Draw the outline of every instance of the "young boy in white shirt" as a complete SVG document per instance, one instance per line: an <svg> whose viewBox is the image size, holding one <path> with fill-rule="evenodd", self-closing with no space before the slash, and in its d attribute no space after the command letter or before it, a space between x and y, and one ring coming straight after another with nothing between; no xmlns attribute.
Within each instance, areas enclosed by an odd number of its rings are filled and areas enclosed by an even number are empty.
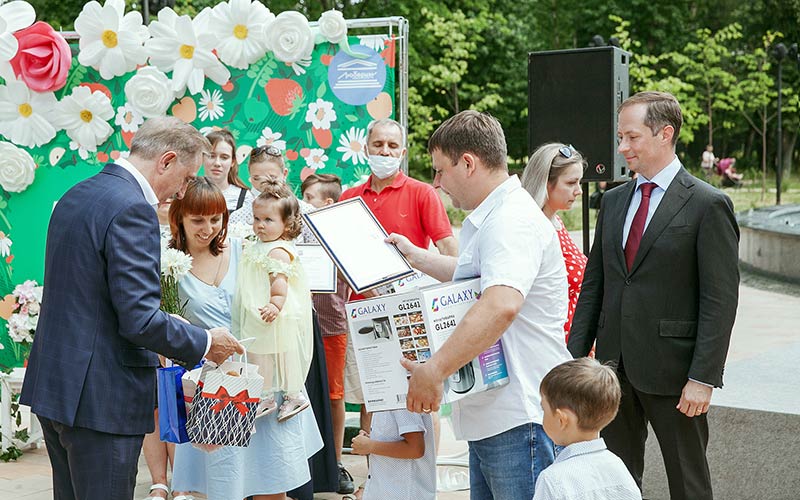
<svg viewBox="0 0 800 500"><path fill-rule="evenodd" d="M542 380L540 388L544 413L543 428L556 445L565 447L557 454L555 461L538 476L533 500L608 500L642 500L641 493L622 460L607 449L604 441L600 436L600 431L613 420L618 410L621 396L620 385L614 369L590 358L579 358L561 364L552 369Z"/></svg>
<svg viewBox="0 0 800 500"><path fill-rule="evenodd" d="M396 410L373 413L370 434L362 430L352 441L353 454L369 455L369 475L362 498L364 500L434 500L436 496L436 454L432 419L430 414L418 414L402 409Z"/></svg>

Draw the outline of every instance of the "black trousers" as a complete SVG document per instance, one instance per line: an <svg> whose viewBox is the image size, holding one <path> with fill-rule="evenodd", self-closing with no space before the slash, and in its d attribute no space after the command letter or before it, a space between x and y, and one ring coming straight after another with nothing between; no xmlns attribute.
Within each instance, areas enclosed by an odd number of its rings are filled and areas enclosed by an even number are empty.
<svg viewBox="0 0 800 500"><path fill-rule="evenodd" d="M619 375L622 391L622 397L619 411L616 417L601 433L609 449L620 457L641 489L644 466L645 442L647 438L649 421L655 433L664 459L671 500L712 500L713 496L706 452L709 434L706 414L690 418L676 409L680 396L660 396L643 393L635 389L624 374L624 369L620 366Z"/></svg>
<svg viewBox="0 0 800 500"><path fill-rule="evenodd" d="M42 429L53 472L53 480L54 500L87 500L98 498L113 500L129 500L133 498L138 468L138 462L144 435L124 435L110 434L79 427L72 427L38 416Z"/></svg>

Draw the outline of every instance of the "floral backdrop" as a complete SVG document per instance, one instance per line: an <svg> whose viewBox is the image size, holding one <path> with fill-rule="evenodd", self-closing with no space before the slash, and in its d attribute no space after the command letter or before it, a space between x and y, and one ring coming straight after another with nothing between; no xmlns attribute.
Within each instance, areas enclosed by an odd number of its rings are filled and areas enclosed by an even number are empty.
<svg viewBox="0 0 800 500"><path fill-rule="evenodd" d="M26 354L29 337L15 334L16 342L9 337L6 322L21 309L20 297L12 293L17 285L25 284L26 289L42 282L46 230L54 203L76 183L98 172L106 162L127 156L131 138L146 118L167 114L176 116L206 133L218 127L230 128L237 140L241 177L246 180L246 158L253 146L272 145L284 152L290 172L288 180L295 188L312 172L338 174L347 187L358 183L369 174L365 153L366 127L371 120L394 116L395 40L386 35L348 36L346 22L339 11L325 11L314 28L302 14L292 11L275 14L257 0L230 0L204 10L194 18L179 15L165 7L147 27L138 11L125 12L124 0L87 3L75 21L78 42L70 44L46 23L36 22L33 7L20 0L0 5L0 265L0 368L19 365ZM38 307L30 307L25 327L35 324Z"/></svg>

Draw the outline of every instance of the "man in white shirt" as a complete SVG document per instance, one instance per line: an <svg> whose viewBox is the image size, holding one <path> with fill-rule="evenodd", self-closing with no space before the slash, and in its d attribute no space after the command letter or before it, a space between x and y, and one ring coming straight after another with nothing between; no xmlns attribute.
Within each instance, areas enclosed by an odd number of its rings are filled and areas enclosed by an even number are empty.
<svg viewBox="0 0 800 500"><path fill-rule="evenodd" d="M456 437L469 440L471 499L516 499L533 497L536 476L554 460L554 445L543 431L539 383L551 368L571 358L562 340L568 302L565 269L556 231L517 179L508 175L506 143L500 123L491 116L473 111L464 111L448 119L432 135L428 145L435 173L434 184L450 196L455 207L473 211L464 222L458 259L418 249L400 235L392 234L389 238L406 256L414 267L442 281L481 277L482 297L465 316L450 338L426 364L402 363L411 373L407 403L409 411L426 412L437 411L442 397L444 380L502 337L511 382L506 386L468 397L453 404L453 419Z"/></svg>

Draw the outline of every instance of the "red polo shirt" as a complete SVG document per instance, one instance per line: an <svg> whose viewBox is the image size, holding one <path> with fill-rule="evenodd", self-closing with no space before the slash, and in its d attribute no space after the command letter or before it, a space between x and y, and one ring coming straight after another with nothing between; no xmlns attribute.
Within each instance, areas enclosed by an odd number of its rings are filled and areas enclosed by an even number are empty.
<svg viewBox="0 0 800 500"><path fill-rule="evenodd" d="M404 235L415 245L422 248L429 248L431 241L435 242L452 235L452 228L442 201L432 186L409 177L400 171L392 183L377 194L371 187L372 176L363 184L346 190L339 199L346 200L361 196L388 234L395 233ZM354 295L350 299L360 298Z"/></svg>

